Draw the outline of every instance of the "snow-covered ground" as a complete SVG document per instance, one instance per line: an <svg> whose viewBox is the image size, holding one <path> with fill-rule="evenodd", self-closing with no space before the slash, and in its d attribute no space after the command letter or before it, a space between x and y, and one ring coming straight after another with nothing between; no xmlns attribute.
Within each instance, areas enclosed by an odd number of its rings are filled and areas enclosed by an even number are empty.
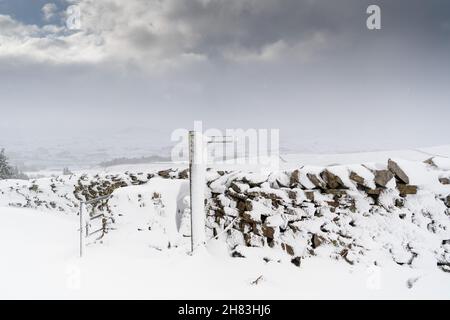
<svg viewBox="0 0 450 320"><path fill-rule="evenodd" d="M310 165L323 166L336 165L355 164L375 162L382 163L386 163L389 158L400 158L405 160L418 161L423 161L435 156L450 158L450 145L445 145L441 146L423 148L399 150L379 151L352 153L330 154L291 154L281 155L282 160L280 164L283 169L289 169L301 165Z"/></svg>
<svg viewBox="0 0 450 320"><path fill-rule="evenodd" d="M68 299L80 298L169 299L304 299L324 298L385 299L397 298L412 299L419 298L450 299L450 275L436 269L411 269L393 265L381 269L349 265L345 263L317 258L304 261L300 268L293 265L252 259L231 258L219 240L211 243L206 251L190 256L177 249L162 252L150 248L120 232L102 245L88 247L82 260L78 256L78 217L25 209L1 208L0 240L1 246L0 283L0 298L49 299L53 298ZM259 278L256 284L251 284Z"/></svg>
<svg viewBox="0 0 450 320"><path fill-rule="evenodd" d="M104 169L91 169L84 179L80 175L30 181L1 181L0 189L0 298L51 298L72 299L76 298L175 299L345 299L349 298L358 299L450 299L450 274L436 267L435 259L424 256L427 263L397 264L392 260L381 258L378 266L361 263L351 264L319 254L301 260L299 267L291 263L264 260L257 254L249 254L244 258L231 258L225 239L211 240L205 249L198 249L194 255L189 255L188 199L188 180L147 178L147 173L170 168L184 169L185 165L164 164L118 166ZM440 246L441 239L448 231L444 205L433 195L448 193L448 186L441 185L438 180L439 175L450 170L450 146L427 149L356 154L324 155L284 155L281 164L283 169L329 165L366 163L368 167L377 168L378 163L386 163L388 158L397 158L410 177L412 183L427 191L411 197L405 210L385 204L394 211L382 216L367 215L356 220L358 226L346 229L352 236L359 233L373 237L369 242L386 241L377 245L381 248L400 239L418 238L415 244L425 255ZM115 190L109 206L116 220L114 227L101 241L90 240L83 257L79 258L79 219L77 215L75 189L85 182L87 190L110 187L105 182L118 180L127 182L127 186ZM439 170L430 169L421 162L438 154ZM432 215L424 217L418 211L411 224L409 213L428 206ZM440 229L440 234L428 231L428 219L439 219L431 223ZM402 242L391 247L392 254L401 256L403 252L394 252L396 247L404 247ZM302 222L310 227L318 221L313 219ZM338 174L342 167L332 167L331 171ZM34 208L11 208L11 204ZM396 216L400 213L406 214L406 221ZM376 229L386 223L386 230ZM416 209L409 207L418 201ZM141 185L131 185L139 180ZM347 168L357 169L354 164ZM323 246L322 251L331 247Z"/></svg>

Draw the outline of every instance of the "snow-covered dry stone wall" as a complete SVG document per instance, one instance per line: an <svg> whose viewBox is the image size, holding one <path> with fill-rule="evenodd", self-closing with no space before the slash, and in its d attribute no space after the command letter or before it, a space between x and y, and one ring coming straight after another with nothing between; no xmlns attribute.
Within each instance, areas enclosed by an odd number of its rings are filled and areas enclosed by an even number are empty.
<svg viewBox="0 0 450 320"><path fill-rule="evenodd" d="M44 210L54 210L67 213L78 213L80 201L85 201L112 194L115 190L123 187L144 185L153 178L158 177L168 179L188 179L188 170L169 169L169 170L150 172L129 172L113 174L104 173L92 175L93 174L78 174L55 177L30 180L4 180L0 181L0 206L20 207ZM103 210L108 210L108 201L103 201L96 204L96 209Z"/></svg>
<svg viewBox="0 0 450 320"><path fill-rule="evenodd" d="M450 272L450 163L448 159L436 158L423 163L398 160L391 160L385 165L373 164L327 167L305 167L289 172L279 172L266 175L235 172L210 172L208 180L209 201L208 228L211 236L218 235L229 225L225 238L235 257L258 255L267 260L285 259L287 255L294 264L300 265L302 259L312 256L321 256L346 260L349 264L362 263L381 265L387 263L395 263L402 265L419 266L425 264L437 266Z"/></svg>
<svg viewBox="0 0 450 320"><path fill-rule="evenodd" d="M229 172L213 170L207 172L207 238L217 237L227 243L233 257L257 256L267 261L289 261L299 266L303 259L314 256L341 259L350 264L362 263L380 265L392 263L413 267L428 266L438 267L450 272L450 162L447 158L433 158L424 163L395 159L383 164L368 163L363 165L351 165L322 167L304 166L292 171L282 171L265 174L233 171ZM188 170L174 169L154 172L128 172L117 174L83 174L25 181L13 180L0 181L0 206L23 207L77 214L80 200L88 200L111 194L112 198L98 203L90 210L109 214L117 229L126 228L131 237L134 229L138 238L146 242L146 246L160 250L186 246L190 235L187 184L180 181L188 179ZM107 235L114 238L114 232Z"/></svg>

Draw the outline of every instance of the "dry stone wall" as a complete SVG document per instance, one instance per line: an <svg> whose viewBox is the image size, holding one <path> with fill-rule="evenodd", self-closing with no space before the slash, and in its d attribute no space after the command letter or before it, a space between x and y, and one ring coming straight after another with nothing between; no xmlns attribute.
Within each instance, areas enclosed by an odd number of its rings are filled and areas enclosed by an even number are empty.
<svg viewBox="0 0 450 320"><path fill-rule="evenodd" d="M385 164L371 164L322 167L304 166L295 170L274 172L266 174L209 170L207 176L207 222L206 229L209 237L220 237L227 243L233 257L259 256L267 261L287 259L299 267L303 259L314 256L343 260L350 264L363 263L380 265L384 263L412 266L431 264L450 272L450 162L443 159L433 158L422 164L398 160L390 160ZM11 206L77 213L79 201L92 199L109 194L122 187L145 184L155 177L170 179L188 179L188 170L169 169L155 172L127 172L118 174L76 175L26 181L8 180L0 182L0 206ZM92 209L111 213L108 200L96 204Z"/></svg>
<svg viewBox="0 0 450 320"><path fill-rule="evenodd" d="M327 168L305 167L295 170L264 175L232 172L210 172L208 180L208 229L212 236L218 235L226 228L231 226L226 235L226 240L235 257L244 257L252 252L249 248L260 251L264 259L271 260L271 252L284 252L295 265L300 265L302 259L312 256L324 256L343 260L351 264L360 262L380 264L392 261L400 265L416 265L432 263L450 272L450 204L449 171L440 169L429 160L426 164L413 164L413 175L421 174L423 179L413 179L427 184L413 185L407 170L394 160L390 160L384 168L367 165L331 167Z"/></svg>

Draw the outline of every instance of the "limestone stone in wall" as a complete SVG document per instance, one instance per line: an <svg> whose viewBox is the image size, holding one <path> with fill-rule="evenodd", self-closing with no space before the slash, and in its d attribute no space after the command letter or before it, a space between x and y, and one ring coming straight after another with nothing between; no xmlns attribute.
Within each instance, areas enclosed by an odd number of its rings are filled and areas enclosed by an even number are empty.
<svg viewBox="0 0 450 320"><path fill-rule="evenodd" d="M381 187L386 188L389 182L394 178L394 174L389 170L378 170L374 172L375 176L375 184Z"/></svg>
<svg viewBox="0 0 450 320"><path fill-rule="evenodd" d="M408 176L396 162L390 159L388 161L388 169L403 183L407 185L410 183L410 180Z"/></svg>

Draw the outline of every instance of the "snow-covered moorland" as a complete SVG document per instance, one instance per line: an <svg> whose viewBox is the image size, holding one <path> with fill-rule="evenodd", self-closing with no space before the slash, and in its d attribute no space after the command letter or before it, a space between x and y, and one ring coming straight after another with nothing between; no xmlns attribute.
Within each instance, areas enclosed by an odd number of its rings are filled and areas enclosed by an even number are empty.
<svg viewBox="0 0 450 320"><path fill-rule="evenodd" d="M424 163L425 158L407 160L396 158L388 162L390 155L364 164L344 164L324 167L313 163L303 166L297 160L278 172L263 174L236 171L226 172L211 169L207 176L207 233L210 241L192 256L188 254L190 239L188 183L186 170L180 166L168 171L166 167L124 171L117 169L26 181L12 180L0 181L0 238L2 257L0 267L0 298L273 298L450 298L450 230L449 197L450 161L444 157L436 157ZM78 258L78 201L113 193L112 197L89 208L92 214L103 211L110 218L105 235L99 239L90 239L82 259Z"/></svg>

